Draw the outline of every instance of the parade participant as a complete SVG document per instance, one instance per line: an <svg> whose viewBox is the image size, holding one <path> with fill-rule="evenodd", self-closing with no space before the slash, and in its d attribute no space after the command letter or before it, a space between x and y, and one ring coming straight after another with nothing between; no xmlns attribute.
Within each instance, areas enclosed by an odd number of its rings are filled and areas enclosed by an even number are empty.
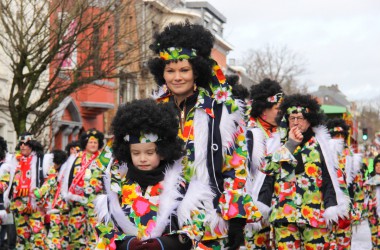
<svg viewBox="0 0 380 250"><path fill-rule="evenodd" d="M65 150L68 156L75 155L77 155L81 150L80 146L80 142L78 141L73 141L69 143L68 143L65 148Z"/></svg>
<svg viewBox="0 0 380 250"><path fill-rule="evenodd" d="M6 245L5 241L5 237L9 225L6 225L9 214L6 210L4 204L3 194L4 193L0 194L0 243L0 249L5 249ZM8 151L7 148L7 144L3 137L0 136L0 176L2 175L3 169L2 167L6 160L6 155Z"/></svg>
<svg viewBox="0 0 380 250"><path fill-rule="evenodd" d="M224 75L218 65L210 56L214 41L213 35L204 26L187 23L169 24L162 32L155 35L153 43L150 48L160 56L149 61L149 68L160 88L156 101L175 103L179 118L178 135L186 142L187 156L187 161L184 165L185 180L197 179L209 184L216 195L214 199L207 204L208 209L206 217L213 221L204 234L203 243L206 247L216 248L227 243L230 249L237 249L244 241L244 228L247 221L258 220L261 216L254 205L251 198L246 193L245 186L247 175L246 159L247 155L244 131L242 127L243 115L242 109L232 97L230 86L226 84ZM228 237L226 240L227 231L228 227Z"/></svg>
<svg viewBox="0 0 380 250"><path fill-rule="evenodd" d="M261 222L261 226L258 227L253 224L247 224L245 232L247 249L271 249L270 242L271 244L270 236L271 228L268 220L274 188L274 183L273 176L266 175L259 170L262 165L265 164L265 156L272 153L281 146L280 136L277 132L277 126L276 119L280 104L284 95L281 87L279 83L269 79L265 79L258 84L251 87L250 92L250 98L252 101L249 122L247 128L247 140L249 156L249 167L251 178L247 185L255 202L263 216L263 220Z"/></svg>
<svg viewBox="0 0 380 250"><path fill-rule="evenodd" d="M67 194L65 198L69 204L69 223L68 228L70 239L70 249L95 249L96 237L94 229L97 223L96 215L94 211L94 206L93 201L97 195L103 192L103 175L104 167L100 151L104 144L104 134L95 129L90 129L80 135L80 143L82 151L78 154L73 164L66 170L68 174L66 174L67 178L64 179L63 188L62 192Z"/></svg>
<svg viewBox="0 0 380 250"><path fill-rule="evenodd" d="M239 84L239 75L234 74L232 75L226 75L226 80L228 84L232 87L232 94L233 98L241 100L245 102L246 100L249 96L249 92L247 88L241 84Z"/></svg>
<svg viewBox="0 0 380 250"><path fill-rule="evenodd" d="M277 120L282 140L285 144L272 154L266 157L267 164L263 164L261 170L266 174L273 176L275 195L269 219L274 228L276 249L328 249L330 232L329 225L334 221L348 216L349 197L341 190L336 171L338 165L336 155L332 154L329 144L330 136L326 128L321 126L323 115L320 110L320 105L309 95L294 94L296 95L286 96L280 106L280 112Z"/></svg>
<svg viewBox="0 0 380 250"><path fill-rule="evenodd" d="M380 249L380 204L379 199L380 201L380 154L374 158L373 162L374 168L369 177L368 181L364 184L368 186L368 195L369 199L368 204L368 220L370 227L371 233L372 249Z"/></svg>
<svg viewBox="0 0 380 250"><path fill-rule="evenodd" d="M352 227L352 223L355 221L360 221L360 215L362 211L362 205L364 201L364 196L362 188L359 187L358 175L360 174L361 162L361 158L359 154L354 154L347 144L347 140L349 135L349 127L343 119L339 118L334 118L327 121L326 126L332 138L332 145L339 145L339 147L333 146L333 150L337 150L339 157L339 166L337 174L338 178L341 178L344 183L345 190L350 197L351 201L350 206L350 212L349 219L341 219L338 224L334 224L330 240L330 249L351 249ZM354 189L363 195L356 194L354 193ZM358 183L353 183L354 179L357 179ZM355 201L355 197L361 199Z"/></svg>
<svg viewBox="0 0 380 250"><path fill-rule="evenodd" d="M112 148L116 160L111 168L111 182L107 189L108 202L96 201L98 215L104 215L102 223L97 228L99 239L98 249L148 249L152 250L171 249L191 249L192 242L185 233L185 227L179 227L176 213L179 203L184 198L184 191L187 186L182 177L182 166L180 160L185 153L183 146L183 141L178 136L177 124L178 120L173 106L169 104L158 104L153 99L137 100L120 106L112 123L112 128L114 136ZM203 186L196 186L197 190ZM196 197L192 197L194 202Z"/></svg>
<svg viewBox="0 0 380 250"><path fill-rule="evenodd" d="M17 233L17 238L16 249L46 249L45 243L46 233L44 226L44 212L43 208L37 206L35 198L29 194L33 189L41 186L51 160L49 157L44 157L42 145L34 139L30 133L23 133L19 138L18 148L21 154L17 157L13 157L11 164L5 174L0 177L0 192L4 194L4 200L7 205L10 201L10 208L14 216L14 221Z"/></svg>
<svg viewBox="0 0 380 250"><path fill-rule="evenodd" d="M49 249L68 249L68 243L67 239L65 239L63 234L67 231L67 223L66 226L63 219L61 216L61 210L67 206L66 203L62 197L60 192L62 180L62 175L60 179L59 174L61 167L67 160L67 155L65 151L59 150L54 150L51 152L53 155L53 166L49 169L47 178L45 180L44 184L40 188L33 190L33 194L37 201L41 202L47 211L47 213L50 218L49 231L46 240L46 244Z"/></svg>

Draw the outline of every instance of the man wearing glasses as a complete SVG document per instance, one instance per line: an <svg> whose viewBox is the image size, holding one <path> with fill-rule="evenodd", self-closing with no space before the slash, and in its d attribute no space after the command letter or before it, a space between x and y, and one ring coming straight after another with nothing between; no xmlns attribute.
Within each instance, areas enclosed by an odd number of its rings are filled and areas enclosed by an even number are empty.
<svg viewBox="0 0 380 250"><path fill-rule="evenodd" d="M330 232L329 224L348 215L348 207L349 201L347 196L342 190L342 185L336 173L337 161L337 155L333 155L329 145L330 136L326 128L322 126L323 114L320 110L320 105L309 95L295 94L297 95L286 96L281 104L278 120L283 146L272 154L266 157L267 164L263 164L261 171L275 178L275 196L269 220L274 228L276 249L328 249Z"/></svg>

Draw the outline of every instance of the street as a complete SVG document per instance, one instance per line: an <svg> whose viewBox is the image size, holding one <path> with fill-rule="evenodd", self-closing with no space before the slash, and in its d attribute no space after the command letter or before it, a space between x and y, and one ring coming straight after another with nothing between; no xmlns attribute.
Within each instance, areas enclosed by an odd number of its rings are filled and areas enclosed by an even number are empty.
<svg viewBox="0 0 380 250"><path fill-rule="evenodd" d="M367 219L358 226L353 228L352 248L350 249L355 250L368 250L372 249L370 231Z"/></svg>

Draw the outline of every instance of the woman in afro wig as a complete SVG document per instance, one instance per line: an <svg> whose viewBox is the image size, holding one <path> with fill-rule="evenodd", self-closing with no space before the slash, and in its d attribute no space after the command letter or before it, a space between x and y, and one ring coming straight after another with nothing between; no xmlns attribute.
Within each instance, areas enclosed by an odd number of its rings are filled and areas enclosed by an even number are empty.
<svg viewBox="0 0 380 250"><path fill-rule="evenodd" d="M80 146L84 150L69 158L69 166L65 172L69 173L64 181L64 192L67 193L66 200L70 203L69 220L75 222L69 225L68 229L70 236L70 240L69 245L70 249L79 249L86 248L95 249L96 241L96 237L94 229L97 222L93 203L95 198L100 194L104 192L103 171L106 166L102 160L105 158L103 147L104 143L104 134L96 129L92 128L80 134ZM81 218L81 223L78 222L78 218Z"/></svg>
<svg viewBox="0 0 380 250"><path fill-rule="evenodd" d="M204 216L215 222L208 226L209 231L203 234L212 236L201 242L210 248L225 247L225 243L232 249L237 249L244 240L243 230L247 220L255 221L261 218L251 198L245 191L245 183L247 178L245 137L243 127L243 107L232 98L231 87L227 84L224 74L215 61L210 57L215 39L209 30L201 25L193 24L188 22L182 23L170 24L159 33L155 35L151 49L159 56L149 61L149 68L159 86L164 86L156 99L160 102L170 102L175 104L177 114L179 118L179 135L186 143L187 160L184 167L185 179L190 180L196 179L209 186L215 194L214 199L208 199L208 206L214 208L207 210ZM232 206L237 213L230 213ZM228 241L224 240L228 234Z"/></svg>
<svg viewBox="0 0 380 250"><path fill-rule="evenodd" d="M116 161L111 171L113 175L111 183L107 189L108 201L107 210L98 212L100 214L107 214L112 219L113 225L106 223L98 227L99 244L105 244L108 249L156 249L190 249L192 245L191 241L182 229L178 235L179 224L177 220L176 209L185 192L185 184L181 176L182 168L181 161L177 161L185 154L182 140L178 136L178 120L173 106L167 103L160 104L151 99L135 100L119 107L112 123L114 138L112 149ZM109 238L115 240L115 244L111 246ZM127 171L126 175L121 172ZM119 190L124 190L120 194Z"/></svg>

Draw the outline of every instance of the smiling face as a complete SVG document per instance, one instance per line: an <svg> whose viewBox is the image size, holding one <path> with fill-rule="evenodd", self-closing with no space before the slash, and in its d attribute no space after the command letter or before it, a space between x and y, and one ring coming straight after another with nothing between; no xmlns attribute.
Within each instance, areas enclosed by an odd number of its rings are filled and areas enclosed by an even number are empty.
<svg viewBox="0 0 380 250"><path fill-rule="evenodd" d="M165 66L164 72L163 76L169 89L173 94L176 98L178 103L182 102L186 98L194 93L194 73L191 65L188 60L180 60L176 62L171 62Z"/></svg>
<svg viewBox="0 0 380 250"><path fill-rule="evenodd" d="M162 158L157 153L157 147L155 143L151 142L147 143L140 143L132 144L130 145L130 149L132 161L134 166L140 170L147 171L153 170L154 169L158 167Z"/></svg>
<svg viewBox="0 0 380 250"><path fill-rule="evenodd" d="M97 151L99 150L99 143L97 139L93 137L90 137L87 143L86 148L86 152L89 153L93 154Z"/></svg>
<svg viewBox="0 0 380 250"><path fill-rule="evenodd" d="M290 114L288 118L289 124L289 128L291 129L294 127L298 127L298 129L302 132L300 133L305 133L310 126L310 124L308 120L303 117L302 113L297 113L295 114Z"/></svg>
<svg viewBox="0 0 380 250"><path fill-rule="evenodd" d="M31 154L32 150L32 148L28 145L24 143L21 143L20 147L20 151L23 156L27 157Z"/></svg>

